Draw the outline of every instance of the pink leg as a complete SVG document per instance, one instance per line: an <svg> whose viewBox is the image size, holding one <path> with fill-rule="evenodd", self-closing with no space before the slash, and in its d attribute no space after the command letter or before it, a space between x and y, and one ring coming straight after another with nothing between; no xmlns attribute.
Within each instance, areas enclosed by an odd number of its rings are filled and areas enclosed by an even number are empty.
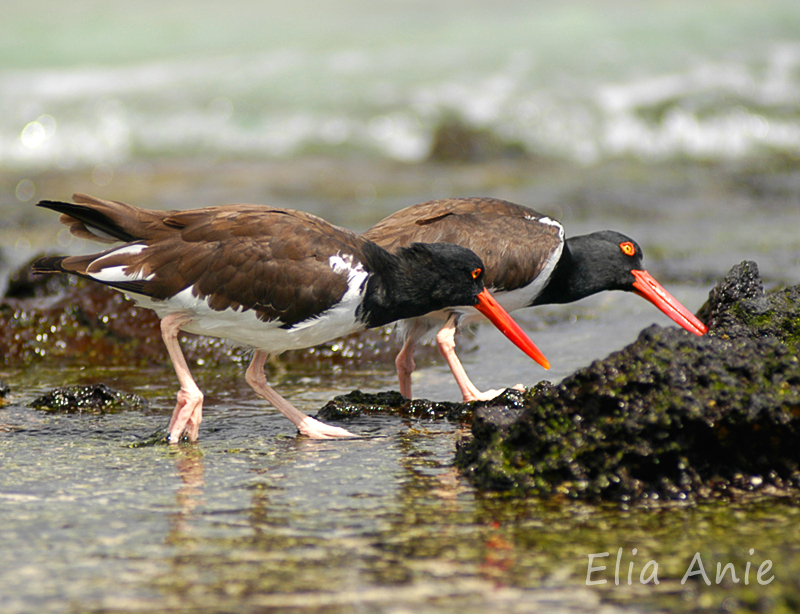
<svg viewBox="0 0 800 614"><path fill-rule="evenodd" d="M426 326L420 325L419 321L413 320L409 327L405 332L405 337L403 346L396 358L395 363L398 376L399 389L401 394L408 399L412 399L412 381L411 377L416 367L414 360L414 354L417 343L422 336L430 329Z"/></svg>
<svg viewBox="0 0 800 614"><path fill-rule="evenodd" d="M161 320L161 326L162 336L180 384L180 389L177 395L177 403L168 427L170 443L177 444L185 431L190 441L196 441L198 437L200 424L202 420L202 411L203 395L193 379L177 338L180 328L192 321L192 317L187 314L171 314Z"/></svg>
<svg viewBox="0 0 800 614"><path fill-rule="evenodd" d="M479 391L470 380L462 364L455 353L456 316L452 314L437 334L436 338L439 350L447 362L461 391L464 402L480 400L490 400L501 394L504 390L490 390L483 392ZM517 385L515 388L524 390L521 385Z"/></svg>
<svg viewBox="0 0 800 614"><path fill-rule="evenodd" d="M398 376L399 388L401 394L408 399L412 399L412 384L411 375L415 369L414 354L416 344L416 340L410 334L405 340L402 348L396 358L395 363Z"/></svg>
<svg viewBox="0 0 800 614"><path fill-rule="evenodd" d="M268 385L264 371L264 365L268 354L260 350L256 350L246 373L246 380L258 395L266 400L276 408L296 426L300 433L314 439L323 439L347 437L357 437L345 429L324 424L298 410Z"/></svg>

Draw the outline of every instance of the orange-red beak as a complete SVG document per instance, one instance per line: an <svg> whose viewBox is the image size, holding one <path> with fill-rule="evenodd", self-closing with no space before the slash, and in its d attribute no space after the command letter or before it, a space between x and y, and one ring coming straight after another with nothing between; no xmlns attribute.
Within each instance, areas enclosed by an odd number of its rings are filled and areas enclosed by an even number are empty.
<svg viewBox="0 0 800 614"><path fill-rule="evenodd" d="M707 327L701 322L686 308L670 294L648 273L642 270L633 270L632 273L636 279L634 283L635 293L651 302L676 323L688 331L700 336L707 332Z"/></svg>
<svg viewBox="0 0 800 614"><path fill-rule="evenodd" d="M550 369L550 363L542 353L519 326L485 288L478 296L478 303L474 307L479 311L519 348L535 361L546 369Z"/></svg>

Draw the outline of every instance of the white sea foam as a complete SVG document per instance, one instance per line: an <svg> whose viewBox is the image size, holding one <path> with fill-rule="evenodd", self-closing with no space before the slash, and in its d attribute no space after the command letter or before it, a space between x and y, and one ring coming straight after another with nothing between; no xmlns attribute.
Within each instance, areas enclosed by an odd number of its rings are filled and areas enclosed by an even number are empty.
<svg viewBox="0 0 800 614"><path fill-rule="evenodd" d="M202 56L184 52L182 60L161 59L112 65L81 65L0 71L0 166L12 168L73 167L116 164L142 157L214 155L289 157L316 146L346 151L359 150L411 162L426 158L442 117L456 117L472 127L488 130L533 152L589 162L613 157L729 159L770 151L800 154L800 42L785 39L788 0L759 11L758 23L735 11L717 15L712 38L695 25L709 21L702 5L684 11L699 11L695 19L649 4L653 23L637 23L634 38L590 17L596 9L585 7L584 20L554 34L561 21L549 22L534 8L487 11L448 20L445 30L413 28L414 46L406 44L411 33L388 13L381 18L395 24L383 33L378 46L357 27L330 39L312 30L297 33L291 45L261 42L261 51L236 55L212 47ZM681 42L679 50L659 36L656 13ZM478 46L470 32L477 25L502 28L503 36L482 36ZM349 1L336 19L353 20L364 7ZM248 30L250 48L259 49L260 36ZM118 42L135 47L136 40Z"/></svg>

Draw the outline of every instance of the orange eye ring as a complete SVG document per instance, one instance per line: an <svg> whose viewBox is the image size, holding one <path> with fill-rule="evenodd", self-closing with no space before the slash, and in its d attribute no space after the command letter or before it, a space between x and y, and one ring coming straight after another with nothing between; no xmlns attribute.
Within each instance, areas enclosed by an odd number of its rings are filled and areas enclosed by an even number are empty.
<svg viewBox="0 0 800 614"><path fill-rule="evenodd" d="M473 279L478 279L482 273L482 269L480 268L475 268L477 269L473 270L471 274Z"/></svg>
<svg viewBox="0 0 800 614"><path fill-rule="evenodd" d="M620 244L620 248L623 253L628 256L634 256L636 252L635 247L632 242L627 241Z"/></svg>

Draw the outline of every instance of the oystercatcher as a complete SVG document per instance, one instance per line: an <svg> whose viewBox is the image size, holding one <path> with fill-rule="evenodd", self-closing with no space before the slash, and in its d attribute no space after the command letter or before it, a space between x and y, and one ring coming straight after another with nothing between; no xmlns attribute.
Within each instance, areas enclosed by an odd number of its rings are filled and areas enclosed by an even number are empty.
<svg viewBox="0 0 800 614"><path fill-rule="evenodd" d="M61 220L77 237L112 243L123 243L100 253L80 256L40 258L34 265L35 272L66 272L93 280L129 294L138 304L154 310L161 319L161 332L181 386L169 427L169 441L178 442L185 432L191 442L197 439L202 415L203 396L192 377L177 338L179 330L228 339L256 349L245 378L255 391L290 419L302 434L315 438L352 437L346 429L327 425L300 412L268 385L263 367L268 354L313 346L343 335L453 306L474 306L535 360L545 360L536 347L484 288L484 264L471 250L451 244L413 244L390 253L362 237L305 212L255 205L230 205L183 211L152 211L76 193L73 203L42 201L38 205L62 213Z"/></svg>
<svg viewBox="0 0 800 614"><path fill-rule="evenodd" d="M493 198L460 198L430 201L405 208L383 219L362 235L392 252L414 242L459 244L474 251L487 265L485 284L507 311L538 305L572 302L604 290L631 291L645 298L685 329L697 335L705 334L707 328L642 268L642 250L634 240L615 231L603 231L565 239L562 225L551 218L526 207ZM470 308L457 307L404 321L399 324L404 343L396 361L400 391L406 397L411 398L411 374L415 367L413 357L415 345L424 334L438 326L437 343L455 377L465 401L494 398L501 390L481 392L472 384L455 353L455 333L462 324L480 319L480 315Z"/></svg>

